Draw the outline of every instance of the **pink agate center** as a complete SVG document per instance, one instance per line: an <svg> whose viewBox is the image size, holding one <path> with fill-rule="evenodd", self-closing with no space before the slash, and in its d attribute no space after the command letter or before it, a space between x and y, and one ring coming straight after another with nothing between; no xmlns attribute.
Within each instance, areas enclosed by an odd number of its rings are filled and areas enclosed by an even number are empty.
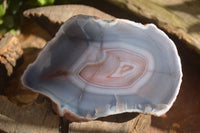
<svg viewBox="0 0 200 133"><path fill-rule="evenodd" d="M79 75L82 79L91 84L96 85L102 87L127 87L132 85L138 79L142 76L145 71L146 61L143 57L134 54L125 50L119 49L113 49L109 50L104 50L105 54L104 60L100 62L96 63L88 63L83 67L79 73Z"/></svg>

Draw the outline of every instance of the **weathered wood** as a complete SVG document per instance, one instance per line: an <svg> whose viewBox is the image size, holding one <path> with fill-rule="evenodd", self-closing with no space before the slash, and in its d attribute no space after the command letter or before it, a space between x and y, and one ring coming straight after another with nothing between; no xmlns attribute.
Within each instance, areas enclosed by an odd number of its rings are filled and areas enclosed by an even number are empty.
<svg viewBox="0 0 200 133"><path fill-rule="evenodd" d="M5 33L5 36L1 38L0 43L0 65L4 65L5 69L6 67L7 75L9 76L13 73L13 69L16 65L16 60L20 58L21 57L23 52L19 43L18 39L11 33L7 33L6 35ZM0 73L3 73L1 70Z"/></svg>
<svg viewBox="0 0 200 133"><path fill-rule="evenodd" d="M7 133L59 133L59 117L53 113L49 106L50 106L47 102L39 103L36 102L31 105L30 105L23 107L19 107L12 103L4 96L0 96L0 133L1 131L1 130Z"/></svg>
<svg viewBox="0 0 200 133"><path fill-rule="evenodd" d="M65 22L68 19L75 15L83 14L85 15L96 16L106 20L110 20L115 18L114 17L99 10L92 7L87 6L83 5L61 5L57 6L51 6L36 8L27 10L24 12L24 16L35 19L39 24L43 27L53 36L58 30L61 24Z"/></svg>
<svg viewBox="0 0 200 133"><path fill-rule="evenodd" d="M77 123L79 122L74 122L70 124L69 125L69 133L108 133L146 133L149 129L149 128L151 121L151 116L149 115L140 114L131 119L123 121L123 119L132 118L130 117L134 116L128 113L124 113L126 114L121 114L121 116L117 115L111 117L110 121L108 121L109 120L109 116L102 120L103 119L93 121L85 122ZM105 121L106 119L108 120L106 121Z"/></svg>
<svg viewBox="0 0 200 133"><path fill-rule="evenodd" d="M22 29L21 34L17 36L21 46L22 47L24 52L23 55L21 63L22 62L18 67L17 67L15 72L10 79L6 89L4 89L4 94L13 102L19 105L28 104L29 104L33 103L38 96L38 93L35 93L24 87L23 86L21 83L21 77L24 71L27 67L28 65L34 61L38 54L41 48L43 48L48 40L50 40L50 35L36 23L31 21L26 21Z"/></svg>
<svg viewBox="0 0 200 133"><path fill-rule="evenodd" d="M22 48L24 49L29 48L35 48L42 49L51 38L50 34L39 25L35 22L30 20L26 20L23 25L21 29L21 34L18 35L18 38Z"/></svg>
<svg viewBox="0 0 200 133"><path fill-rule="evenodd" d="M20 80L21 76L28 65L34 61L38 54L41 49L37 48L43 48L49 38L50 40L50 35L43 29L34 22L28 21L23 27L21 34L17 38L19 41L22 48L23 46L23 55L20 61L21 63L17 65L13 74L6 83L3 93L6 96L0 96L0 132L11 133L52 133L59 133L59 117L53 111L48 101L44 101L38 100L38 93L35 93L23 87Z"/></svg>
<svg viewBox="0 0 200 133"><path fill-rule="evenodd" d="M95 8L89 6L81 5L61 5L57 6L49 6L37 8L27 10L24 12L24 16L29 17L37 17L41 18L43 16L47 17L52 23L57 23L61 24L70 18L75 15L79 15L80 14L94 16L101 17L103 19L107 20L114 19L114 17L99 10Z"/></svg>
<svg viewBox="0 0 200 133"><path fill-rule="evenodd" d="M38 93L35 93L24 87L23 86L21 82L21 77L24 71L28 65L34 61L38 54L40 50L38 49L32 48L28 48L30 49L25 49L23 55L23 63L17 67L17 68L14 75L11 77L6 88L4 90L5 95L13 102L19 105L28 104L29 104L33 103L38 96Z"/></svg>
<svg viewBox="0 0 200 133"><path fill-rule="evenodd" d="M187 43L187 46L197 51L200 55L200 17L198 17L200 14L200 1L198 0L147 0L149 1L141 0L106 0L116 5L121 8L128 10L134 14L136 14L138 17L145 18L152 21L153 22L157 23L158 26L163 29L169 33L176 35L181 40L182 40Z"/></svg>

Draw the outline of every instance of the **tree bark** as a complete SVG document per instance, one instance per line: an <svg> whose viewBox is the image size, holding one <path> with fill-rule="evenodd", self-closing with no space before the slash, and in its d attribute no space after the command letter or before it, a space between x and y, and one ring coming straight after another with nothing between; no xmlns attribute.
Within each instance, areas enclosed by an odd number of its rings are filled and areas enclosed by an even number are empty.
<svg viewBox="0 0 200 133"><path fill-rule="evenodd" d="M59 117L53 113L49 106L47 102L39 103L36 102L31 105L29 105L22 107L17 106L9 101L5 96L0 96L0 132L3 131L6 133L59 133Z"/></svg>
<svg viewBox="0 0 200 133"><path fill-rule="evenodd" d="M69 125L69 133L109 133L146 133L149 129L151 121L151 115L139 114L132 118L132 117L134 113L130 114L131 113L125 113L125 114L110 116L104 118L104 120L101 119L93 121L85 122L77 123L79 122L74 122ZM129 120L127 120L123 121L124 118L129 118Z"/></svg>
<svg viewBox="0 0 200 133"><path fill-rule="evenodd" d="M82 14L87 15L100 17L102 19L109 20L114 19L114 17L99 10L92 7L87 6L83 5L61 5L57 6L51 6L36 8L27 10L24 12L24 16L28 18L31 18L35 20L42 26L53 36L55 35L61 25L62 24L67 20L73 16L76 15Z"/></svg>
<svg viewBox="0 0 200 133"><path fill-rule="evenodd" d="M18 59L22 56L23 52L19 43L18 39L11 33L8 33L6 34L1 38L0 43L0 65L3 65L5 67L6 71L6 73L9 77L13 72L13 69L16 65L17 59ZM5 73L5 72L0 71L0 73Z"/></svg>

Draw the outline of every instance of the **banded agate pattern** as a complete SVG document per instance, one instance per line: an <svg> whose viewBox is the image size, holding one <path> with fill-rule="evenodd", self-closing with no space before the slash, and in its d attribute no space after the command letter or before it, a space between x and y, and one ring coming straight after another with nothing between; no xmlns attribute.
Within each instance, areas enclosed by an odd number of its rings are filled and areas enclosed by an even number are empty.
<svg viewBox="0 0 200 133"><path fill-rule="evenodd" d="M155 25L151 24L145 26L128 20L118 19L114 21L105 21L89 16L79 15L73 17L64 23L59 30L56 35L41 52L33 64L29 65L22 77L22 82L24 86L36 92L38 92L50 98L56 105L56 110L60 116L67 116L68 119L78 121L93 119L113 114L128 112L136 112L147 113L160 116L168 111L174 102L179 91L182 76L180 59L174 44L163 31L159 30Z"/></svg>
<svg viewBox="0 0 200 133"><path fill-rule="evenodd" d="M102 88L109 87L115 88L119 88L121 87L123 88L131 86L132 84L144 74L145 70L146 62L144 58L135 55L130 52L123 50L114 49L110 50L102 51L103 53L101 58L103 58L102 61L98 62L95 61L91 62L85 62L84 68L80 69L79 76L83 79L84 79L86 83L91 83L91 85L96 85ZM89 60L88 58L85 60Z"/></svg>

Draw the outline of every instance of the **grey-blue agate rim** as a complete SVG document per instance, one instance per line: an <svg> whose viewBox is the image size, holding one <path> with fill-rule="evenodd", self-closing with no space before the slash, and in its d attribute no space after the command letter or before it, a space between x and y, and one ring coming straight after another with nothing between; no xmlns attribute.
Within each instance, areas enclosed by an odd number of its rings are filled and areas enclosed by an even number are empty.
<svg viewBox="0 0 200 133"><path fill-rule="evenodd" d="M162 31L153 24L144 25L123 19L117 19L113 21L104 21L95 17L91 17L82 15L78 15L73 17L64 23L59 30L54 38L47 43L34 62L28 66L21 79L24 86L34 91L42 94L50 98L57 106L57 111L60 116L69 115L81 120L87 119L88 120L119 113L128 112L137 112L159 116L165 114L172 106L178 94L182 79L182 75L181 62L175 45L171 39ZM101 83L95 84L99 81L96 74L93 79L87 76L90 74L90 68L95 69L98 73L103 75L105 72L96 66L95 61L102 62L107 59L107 64L100 67L105 68L116 59L116 56L122 60L122 66L116 66L117 70L112 73L112 78L122 78L119 80L110 82L103 79ZM118 73L122 69L124 64L129 65L127 69L132 69L122 73ZM118 59L113 64L113 70ZM138 78L133 81L135 74ZM127 54L131 56L125 59ZM134 63L134 59L139 60ZM106 85L102 85L104 80ZM92 80L91 83L86 81ZM104 52L99 53L100 50ZM129 78L131 79L129 83Z"/></svg>

